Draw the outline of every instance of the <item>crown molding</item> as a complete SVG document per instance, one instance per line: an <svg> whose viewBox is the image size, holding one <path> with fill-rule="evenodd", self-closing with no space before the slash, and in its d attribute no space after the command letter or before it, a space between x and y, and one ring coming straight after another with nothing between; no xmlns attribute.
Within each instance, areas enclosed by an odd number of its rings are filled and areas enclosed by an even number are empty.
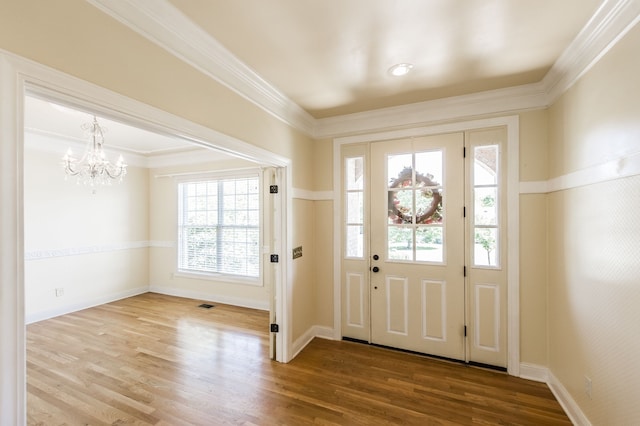
<svg viewBox="0 0 640 426"><path fill-rule="evenodd" d="M38 129L30 128L25 128L24 145L26 149L58 155L61 161L63 156L68 149L72 149L76 154L82 155L87 148L88 141ZM123 156L128 166L141 167L148 167L146 157L130 150L124 150L107 144L105 151L108 156L113 157L119 155Z"/></svg>
<svg viewBox="0 0 640 426"><path fill-rule="evenodd" d="M182 151L158 154L152 156L110 145L105 147L105 151L110 156L123 155L128 166L152 169L157 168L212 163L226 161L226 155L223 159L218 152L214 150L200 147ZM61 158L69 148L80 154L84 152L88 141L37 129L25 128L25 148L57 155Z"/></svg>
<svg viewBox="0 0 640 426"><path fill-rule="evenodd" d="M219 82L280 120L316 139L333 137L462 119L548 107L586 72L640 20L640 0L605 0L576 38L561 55L541 82L520 86L477 93L321 119L316 119L241 61L207 33L191 21L167 0L86 0L91 4L187 63Z"/></svg>
<svg viewBox="0 0 640 426"><path fill-rule="evenodd" d="M552 104L594 65L635 25L640 21L640 0L607 0L602 4L576 37L565 50L542 80L543 87L547 93L548 103Z"/></svg>
<svg viewBox="0 0 640 426"><path fill-rule="evenodd" d="M308 134L312 133L315 122L314 118L236 57L215 39L191 21L167 0L86 0L92 5L158 45L195 68L212 78L286 123Z"/></svg>
<svg viewBox="0 0 640 426"><path fill-rule="evenodd" d="M345 136L350 134L397 129L420 126L462 118L471 119L491 114L508 113L530 109L538 109L548 106L546 94L539 83L526 85L428 101L327 118L319 119L315 135L318 138Z"/></svg>

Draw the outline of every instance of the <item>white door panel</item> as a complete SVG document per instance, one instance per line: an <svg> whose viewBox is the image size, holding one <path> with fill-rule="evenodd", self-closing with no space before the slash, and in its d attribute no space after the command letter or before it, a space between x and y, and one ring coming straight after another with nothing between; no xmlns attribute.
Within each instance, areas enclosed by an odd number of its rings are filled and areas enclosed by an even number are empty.
<svg viewBox="0 0 640 426"><path fill-rule="evenodd" d="M463 133L371 143L372 174L371 179L371 253L380 259L371 263L372 267L379 267L379 272L371 274L371 339L373 343L458 359L464 359L464 229L463 206L464 192Z"/></svg>
<svg viewBox="0 0 640 426"><path fill-rule="evenodd" d="M506 238L506 130L502 128L469 131L465 136L467 149L467 180L466 194L468 209L466 241L468 256L467 276L468 296L468 360L478 363L502 367L507 367L507 344L506 340L507 320L507 252L501 248L507 247Z"/></svg>

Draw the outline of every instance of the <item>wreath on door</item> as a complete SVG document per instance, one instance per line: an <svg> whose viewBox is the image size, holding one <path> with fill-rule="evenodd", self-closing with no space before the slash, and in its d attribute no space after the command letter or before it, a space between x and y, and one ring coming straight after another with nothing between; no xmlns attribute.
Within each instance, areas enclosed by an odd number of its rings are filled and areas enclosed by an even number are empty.
<svg viewBox="0 0 640 426"><path fill-rule="evenodd" d="M421 191L422 197L431 198L431 202L425 211L416 215L415 220L415 224L427 224L442 221L442 197L441 190L437 188L441 185L433 180L433 176L429 174L425 175L417 172L415 174L416 186L425 186ZM388 216L394 223L401 224L408 224L413 223L412 207L408 207L402 206L397 196L397 191L390 191L388 193ZM389 188L394 189L412 186L413 169L410 167L405 167L398 175L398 177L390 181Z"/></svg>

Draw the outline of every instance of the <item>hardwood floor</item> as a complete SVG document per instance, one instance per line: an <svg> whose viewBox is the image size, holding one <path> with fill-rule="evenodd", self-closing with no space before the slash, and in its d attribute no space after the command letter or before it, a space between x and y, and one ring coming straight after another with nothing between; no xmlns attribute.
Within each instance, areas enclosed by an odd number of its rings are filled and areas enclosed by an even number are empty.
<svg viewBox="0 0 640 426"><path fill-rule="evenodd" d="M301 425L305 424L366 425L403 424L430 425L479 424L560 425L571 423L545 385L511 377L505 374L354 343L316 339L290 364L282 364L268 360L268 315L264 312L218 304L211 310L198 308L199 301L148 293L29 325L27 329L28 391L28 425L35 425Z"/></svg>

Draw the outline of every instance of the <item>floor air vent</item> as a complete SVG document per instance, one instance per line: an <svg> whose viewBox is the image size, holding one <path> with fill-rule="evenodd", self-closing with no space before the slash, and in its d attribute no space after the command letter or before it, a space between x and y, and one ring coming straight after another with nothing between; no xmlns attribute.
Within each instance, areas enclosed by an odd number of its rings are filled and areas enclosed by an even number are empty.
<svg viewBox="0 0 640 426"><path fill-rule="evenodd" d="M210 309L214 307L216 305L206 304L202 304L198 306L199 308Z"/></svg>

